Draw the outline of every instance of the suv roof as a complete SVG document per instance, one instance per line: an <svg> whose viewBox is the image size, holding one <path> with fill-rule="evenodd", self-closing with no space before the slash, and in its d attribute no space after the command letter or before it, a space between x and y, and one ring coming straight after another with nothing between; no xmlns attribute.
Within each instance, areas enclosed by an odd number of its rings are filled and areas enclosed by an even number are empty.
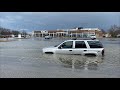
<svg viewBox="0 0 120 90"><path fill-rule="evenodd" d="M97 40L87 39L81 39L77 40L64 40L67 41L100 41L96 39Z"/></svg>

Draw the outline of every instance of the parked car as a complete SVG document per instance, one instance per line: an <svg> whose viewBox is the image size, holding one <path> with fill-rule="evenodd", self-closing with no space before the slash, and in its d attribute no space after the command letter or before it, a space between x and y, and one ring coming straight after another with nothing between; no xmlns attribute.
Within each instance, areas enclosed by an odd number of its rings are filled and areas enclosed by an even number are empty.
<svg viewBox="0 0 120 90"><path fill-rule="evenodd" d="M52 39L52 36L45 36L45 39Z"/></svg>
<svg viewBox="0 0 120 90"><path fill-rule="evenodd" d="M99 40L67 40L63 42L58 45L52 46L53 47L44 48L42 49L43 53L52 54L56 54L54 53L61 54L74 54L89 55L102 55L103 57L104 53L104 48L102 44Z"/></svg>
<svg viewBox="0 0 120 90"><path fill-rule="evenodd" d="M96 40L96 35L92 34L94 35L90 35L90 38L94 40L95 38Z"/></svg>

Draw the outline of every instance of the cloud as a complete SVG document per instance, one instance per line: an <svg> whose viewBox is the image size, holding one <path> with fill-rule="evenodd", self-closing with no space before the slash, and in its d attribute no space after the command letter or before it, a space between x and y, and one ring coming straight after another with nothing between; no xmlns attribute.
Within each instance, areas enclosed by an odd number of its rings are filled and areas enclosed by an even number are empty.
<svg viewBox="0 0 120 90"><path fill-rule="evenodd" d="M11 23L14 23L18 21L18 20L22 20L22 16L5 16L0 18L0 21L1 25L3 23L9 23L7 24Z"/></svg>
<svg viewBox="0 0 120 90"><path fill-rule="evenodd" d="M7 24L12 23L16 22L12 19L8 19L0 18L0 22L1 24L5 23L9 23Z"/></svg>
<svg viewBox="0 0 120 90"><path fill-rule="evenodd" d="M0 24L7 27L8 26L13 28L17 28L19 29L24 28L29 30L32 29L48 29L65 28L72 28L77 26L90 27L98 27L103 28L108 27L113 24L117 24L120 23L120 19L118 19L118 17L120 18L120 13L118 12L0 12Z"/></svg>
<svg viewBox="0 0 120 90"><path fill-rule="evenodd" d="M20 31L27 31L29 29L22 28L20 29L18 30Z"/></svg>

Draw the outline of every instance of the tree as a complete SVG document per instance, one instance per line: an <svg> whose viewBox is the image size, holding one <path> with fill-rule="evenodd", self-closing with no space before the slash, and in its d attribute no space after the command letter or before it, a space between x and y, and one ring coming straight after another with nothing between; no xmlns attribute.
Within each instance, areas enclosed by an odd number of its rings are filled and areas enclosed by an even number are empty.
<svg viewBox="0 0 120 90"><path fill-rule="evenodd" d="M10 29L8 29L0 27L0 35L11 35L11 33Z"/></svg>
<svg viewBox="0 0 120 90"><path fill-rule="evenodd" d="M116 37L119 33L120 35L120 27L116 26L118 25L114 25L110 27L112 28L109 29L109 35L110 33L111 37Z"/></svg>
<svg viewBox="0 0 120 90"><path fill-rule="evenodd" d="M23 30L22 32L16 30L12 30L10 29L4 28L0 26L0 37L2 37L11 36L12 34L16 36L18 36L18 34L21 34L25 36L27 35L27 32Z"/></svg>
<svg viewBox="0 0 120 90"><path fill-rule="evenodd" d="M27 35L27 32L23 30L21 33L23 35Z"/></svg>
<svg viewBox="0 0 120 90"><path fill-rule="evenodd" d="M13 30L12 33L13 35L17 35L21 33L18 31Z"/></svg>
<svg viewBox="0 0 120 90"><path fill-rule="evenodd" d="M27 34L27 32L23 30L21 33L25 38Z"/></svg>
<svg viewBox="0 0 120 90"><path fill-rule="evenodd" d="M105 34L106 34L106 31L103 29L101 29L102 33Z"/></svg>

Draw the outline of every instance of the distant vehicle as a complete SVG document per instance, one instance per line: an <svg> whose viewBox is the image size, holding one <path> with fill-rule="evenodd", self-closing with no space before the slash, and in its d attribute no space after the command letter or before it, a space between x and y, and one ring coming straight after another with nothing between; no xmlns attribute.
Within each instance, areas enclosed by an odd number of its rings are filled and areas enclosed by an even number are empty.
<svg viewBox="0 0 120 90"><path fill-rule="evenodd" d="M91 36L90 34L90 38L94 40L95 38L96 40L96 35L92 34Z"/></svg>
<svg viewBox="0 0 120 90"><path fill-rule="evenodd" d="M24 39L25 37L20 34L17 35L19 36L14 38L18 39Z"/></svg>
<svg viewBox="0 0 120 90"><path fill-rule="evenodd" d="M61 44L46 48L44 48L42 49L43 53L50 54L56 54L54 53L59 54L74 54L89 55L93 55L97 56L98 55L102 55L103 57L104 53L104 48L102 44L99 40L67 40L61 43Z"/></svg>
<svg viewBox="0 0 120 90"><path fill-rule="evenodd" d="M45 39L52 39L52 36L45 36Z"/></svg>

